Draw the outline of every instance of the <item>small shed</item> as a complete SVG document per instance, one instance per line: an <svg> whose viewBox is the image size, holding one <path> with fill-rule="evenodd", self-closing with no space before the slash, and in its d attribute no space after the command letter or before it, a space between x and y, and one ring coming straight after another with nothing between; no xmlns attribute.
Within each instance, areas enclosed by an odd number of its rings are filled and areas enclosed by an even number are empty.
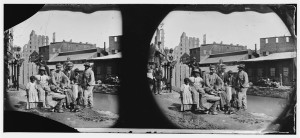
<svg viewBox="0 0 300 138"><path fill-rule="evenodd" d="M94 71L96 81L97 80L103 80L108 76L119 76L120 74L120 64L122 56L121 52L118 53L101 57L92 58L87 61L89 61L94 63L93 69Z"/></svg>

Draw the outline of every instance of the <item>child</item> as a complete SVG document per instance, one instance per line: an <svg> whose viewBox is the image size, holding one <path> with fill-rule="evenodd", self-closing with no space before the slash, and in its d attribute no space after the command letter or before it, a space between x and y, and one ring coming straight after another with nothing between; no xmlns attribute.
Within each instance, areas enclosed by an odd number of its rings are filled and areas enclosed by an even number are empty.
<svg viewBox="0 0 300 138"><path fill-rule="evenodd" d="M184 80L184 84L182 84L180 93L181 97L180 95L182 105L181 106L181 111L191 110L191 108L193 104L193 102L191 92L191 87L189 86L189 82L190 82L189 78L185 78Z"/></svg>
<svg viewBox="0 0 300 138"><path fill-rule="evenodd" d="M30 81L26 86L27 102L28 102L27 107L27 109L36 108L37 106L38 101L39 103L37 88L36 81L34 76L31 76L30 79Z"/></svg>
<svg viewBox="0 0 300 138"><path fill-rule="evenodd" d="M84 99L81 91L80 93L79 91L78 96L76 100L76 105L74 111L74 112L78 112L82 106L83 108L84 106Z"/></svg>

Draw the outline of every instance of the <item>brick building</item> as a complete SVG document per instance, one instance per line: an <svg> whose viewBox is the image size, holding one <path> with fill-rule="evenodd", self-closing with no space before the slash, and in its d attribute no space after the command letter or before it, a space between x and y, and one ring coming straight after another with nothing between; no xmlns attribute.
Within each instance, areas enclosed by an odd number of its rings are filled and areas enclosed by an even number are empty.
<svg viewBox="0 0 300 138"><path fill-rule="evenodd" d="M71 40L68 42L67 42L63 40L62 42L54 42L50 44L49 49L49 56L50 58L54 56L59 53L63 53L73 51L77 51L90 49L94 49L96 48L96 44L90 44L86 42L86 43L79 42L79 43L72 42L72 40Z"/></svg>
<svg viewBox="0 0 300 138"><path fill-rule="evenodd" d="M282 52L280 53L274 53L267 56L241 61L241 62L245 64L246 69L245 67L247 74L248 72L249 81L253 82L254 84L261 78L270 78L271 80L275 80L279 82L282 82L283 85L292 85L294 80L296 79L296 65L295 67L296 52Z"/></svg>
<svg viewBox="0 0 300 138"><path fill-rule="evenodd" d="M37 35L33 29L32 32L30 34L29 40L27 45L26 43L23 47L23 56L26 62L27 60L28 62L29 56L33 51L35 51L39 53L39 47L40 47L44 46L49 45L49 37L47 36L41 35Z"/></svg>
<svg viewBox="0 0 300 138"><path fill-rule="evenodd" d="M197 47L193 48L190 49L190 54L191 58L195 57L197 62L199 62L203 59L204 59L210 55L212 55L224 53L228 53L232 52L243 51L247 50L247 46L238 45L226 44L219 43L219 44L214 42L213 44L202 44L201 47Z"/></svg>
<svg viewBox="0 0 300 138"><path fill-rule="evenodd" d="M189 55L190 55L190 49L194 48L199 47L199 38L192 37L188 37L185 32L183 32L180 38L180 42L179 45L174 48L174 55L176 59L180 59L183 54L185 53Z"/></svg>
<svg viewBox="0 0 300 138"><path fill-rule="evenodd" d="M260 55L266 56L266 55L274 53L285 52L292 52L296 50L296 46L295 41L292 36L280 36L278 37L274 37L260 38Z"/></svg>
<svg viewBox="0 0 300 138"><path fill-rule="evenodd" d="M115 54L119 52L120 50L121 52L121 46L120 48L121 40L121 35L117 36L109 36L109 51L107 51L111 54Z"/></svg>
<svg viewBox="0 0 300 138"><path fill-rule="evenodd" d="M230 52L214 54L208 56L200 61L200 67L202 71L210 72L209 71L209 66L212 65L216 65L220 63L220 60L222 60L222 63L227 65L226 70L227 71L232 70L233 72L237 72L238 70L238 68L237 67L240 61L250 59L255 58L255 51L249 50L244 50L242 51Z"/></svg>

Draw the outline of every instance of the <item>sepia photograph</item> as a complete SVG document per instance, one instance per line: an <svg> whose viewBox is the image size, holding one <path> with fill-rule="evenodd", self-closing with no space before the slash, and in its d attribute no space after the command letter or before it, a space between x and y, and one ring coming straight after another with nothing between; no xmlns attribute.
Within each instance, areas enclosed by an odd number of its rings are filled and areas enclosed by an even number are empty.
<svg viewBox="0 0 300 138"><path fill-rule="evenodd" d="M71 11L67 9L73 6L62 6L62 10L53 9L62 5L45 5L41 10L28 19L9 29L4 32L7 50L5 56L8 69L5 73L7 80L5 87L8 96L4 98L9 107L4 110L15 110L34 114L57 121L73 128L101 128L110 127L114 125L118 118L118 91L120 82L118 65L122 56L121 52L120 43L122 35L122 17L120 11L115 8L89 13Z"/></svg>
<svg viewBox="0 0 300 138"><path fill-rule="evenodd" d="M296 38L292 36L288 29L278 15L266 6L260 5L259 8L265 10L265 13L258 12L253 10L254 6L245 6L246 10L241 12L236 9L229 13L224 13L217 11L197 11L197 7L176 9L168 14L156 29L150 45L150 52L147 75L151 91L162 111L170 121L180 128L215 130L241 130L262 131L266 129L274 120L278 118L287 106L292 98L292 94L296 87L296 67L295 63L296 55ZM278 128L273 127L274 131Z"/></svg>
<svg viewBox="0 0 300 138"><path fill-rule="evenodd" d="M280 134L291 135L296 135L297 71L297 17L297 3L279 4L162 4L96 4L58 4L4 4L3 88L3 112L4 132L58 132L67 133L71 132L111 134L121 133L146 134L202 134L213 136L228 134L227 136Z"/></svg>

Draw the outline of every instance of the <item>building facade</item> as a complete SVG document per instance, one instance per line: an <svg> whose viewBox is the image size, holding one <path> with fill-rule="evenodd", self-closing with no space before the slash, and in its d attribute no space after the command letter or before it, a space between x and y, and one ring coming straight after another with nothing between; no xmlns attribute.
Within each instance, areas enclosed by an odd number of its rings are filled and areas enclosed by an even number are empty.
<svg viewBox="0 0 300 138"><path fill-rule="evenodd" d="M204 59L210 55L212 55L224 53L228 53L232 52L243 51L247 50L247 46L242 46L237 44L237 45L228 44L224 44L220 43L219 44L214 42L213 44L202 44L201 47L197 47L193 48L190 49L190 54L191 58L195 57L197 62L199 62L203 59Z"/></svg>
<svg viewBox="0 0 300 138"><path fill-rule="evenodd" d="M270 54L270 55L248 60L242 61L246 66L245 67L247 74L248 72L249 81L254 83L254 84L261 78L269 78L270 80L274 80L280 82L284 85L292 85L294 80L296 79L296 68L295 64L296 52L282 52L280 53L276 53Z"/></svg>
<svg viewBox="0 0 300 138"><path fill-rule="evenodd" d="M120 48L121 40L121 35L117 36L109 36L109 51L107 51L111 54L115 54L121 51L121 46Z"/></svg>
<svg viewBox="0 0 300 138"><path fill-rule="evenodd" d="M260 54L264 56L266 56L273 53L286 52L291 52L296 51L296 47L295 40L290 36L280 36L278 37L274 37L260 38Z"/></svg>
<svg viewBox="0 0 300 138"><path fill-rule="evenodd" d="M49 56L50 58L59 53L62 53L74 51L78 51L90 49L94 49L96 48L96 44L90 44L86 42L87 43L78 42L80 43L72 42L72 40L71 40L68 42L64 41L60 42L54 42L50 44L49 49Z"/></svg>
<svg viewBox="0 0 300 138"><path fill-rule="evenodd" d="M32 32L30 34L29 41L27 45L26 43L23 47L23 54L25 61L28 61L29 57L30 54L34 51L38 52L39 54L39 47L40 47L44 46L49 45L49 37L47 36L41 35L37 35L33 29Z"/></svg>
<svg viewBox="0 0 300 138"><path fill-rule="evenodd" d="M190 49L194 48L199 47L199 38L192 37L188 37L185 32L183 32L180 38L180 42L179 45L174 48L174 55L176 59L180 59L183 54L185 53L189 55L190 55Z"/></svg>
<svg viewBox="0 0 300 138"><path fill-rule="evenodd" d="M238 70L238 66L239 62L245 60L255 58L254 54L255 52L251 50L242 50L244 51L231 52L215 54L210 55L206 58L200 61L200 67L202 71L210 72L209 71L209 66L212 65L216 65L220 63L221 62L227 66L225 71L229 71L230 70L234 72L237 72Z"/></svg>

